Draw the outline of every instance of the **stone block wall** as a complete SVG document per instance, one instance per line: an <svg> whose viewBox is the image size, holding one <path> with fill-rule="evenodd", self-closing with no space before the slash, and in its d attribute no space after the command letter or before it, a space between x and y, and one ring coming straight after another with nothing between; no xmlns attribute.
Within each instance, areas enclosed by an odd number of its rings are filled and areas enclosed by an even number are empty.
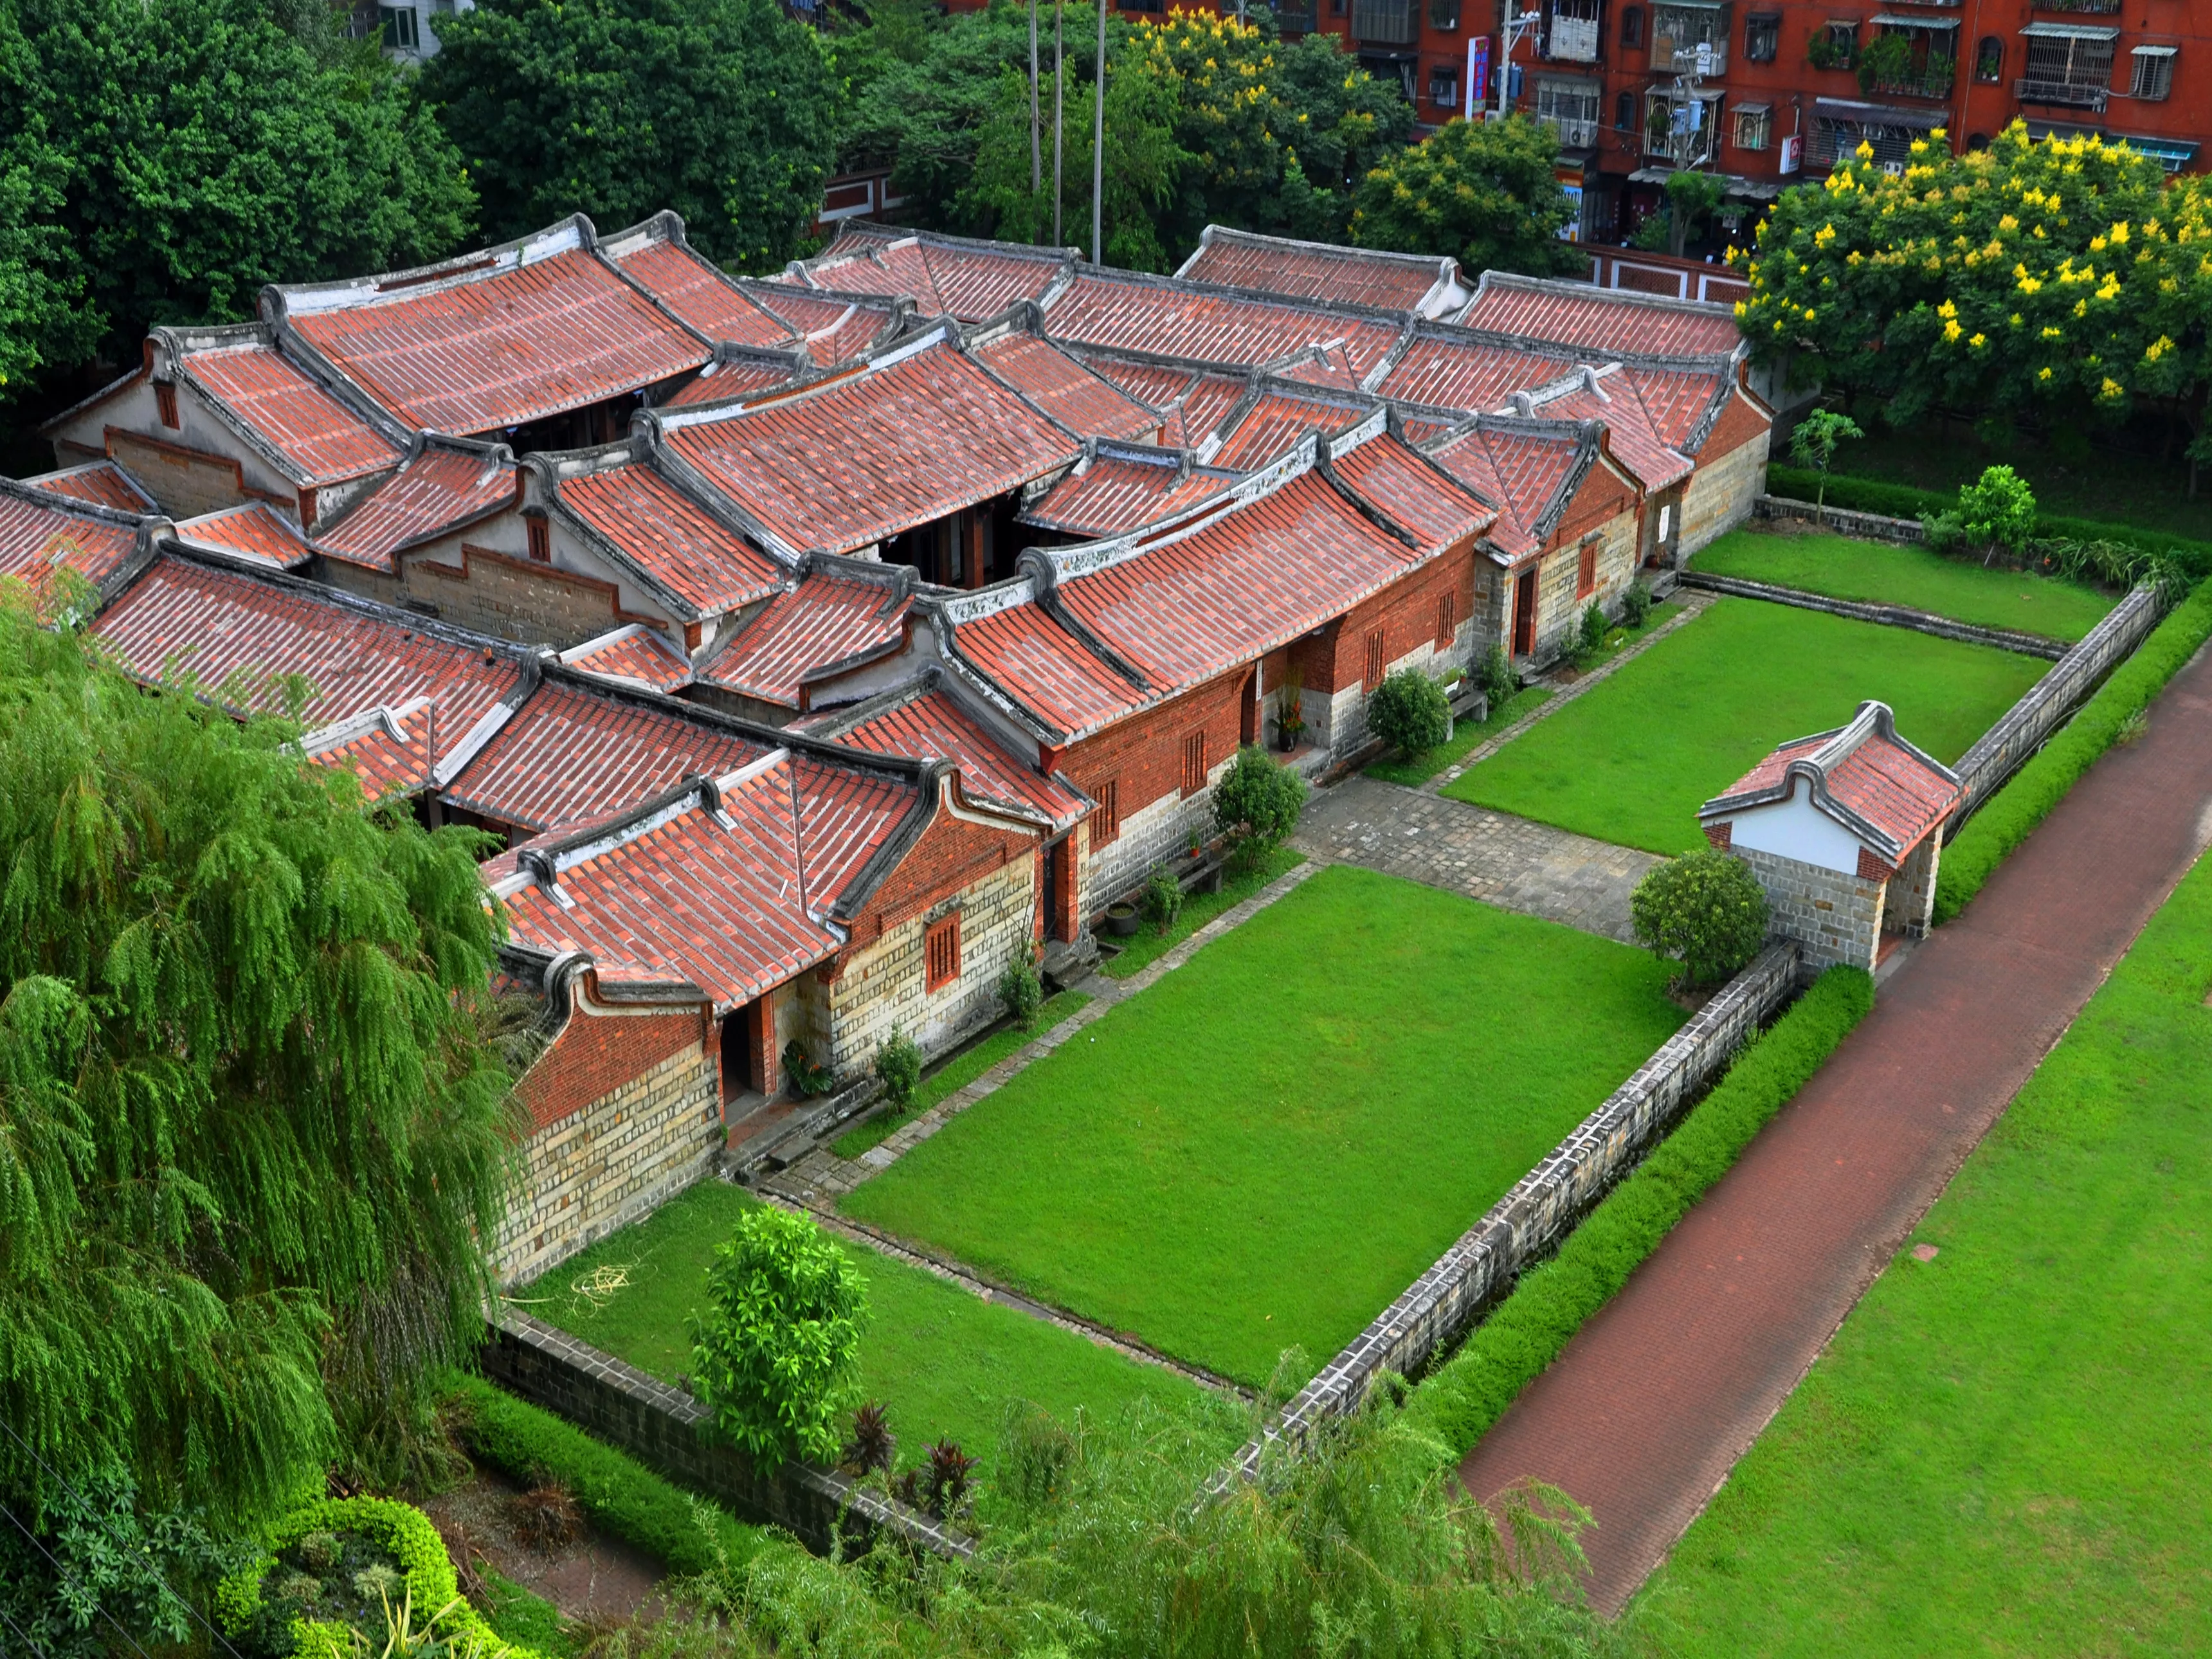
<svg viewBox="0 0 2212 1659"><path fill-rule="evenodd" d="M718 1058L705 1042L694 1041L584 1106L537 1130L525 1146L523 1184L513 1198L509 1218L492 1252L499 1279L509 1286L526 1283L610 1233L643 1217L704 1175L720 1136ZM628 1026L642 1021L593 1018L586 1023ZM538 1062L542 1066L557 1053L557 1044Z"/></svg>
<svg viewBox="0 0 2212 1659"><path fill-rule="evenodd" d="M400 587L404 597L444 620L503 639L565 650L628 623L641 621L670 632L666 617L625 611L616 584L471 543L431 556L404 557Z"/></svg>
<svg viewBox="0 0 2212 1659"><path fill-rule="evenodd" d="M1815 525L1820 529L1850 538L1905 544L1917 544L1925 542L1925 528L1919 521L1829 507L1822 511L1815 503L1760 494L1753 503L1753 516L1767 520L1791 520Z"/></svg>
<svg viewBox="0 0 2212 1659"><path fill-rule="evenodd" d="M1145 881L1154 866L1187 855L1192 833L1210 842L1215 833L1212 801L1212 789L1236 756L1233 748L1208 769L1206 787L1186 796L1177 791L1164 795L1133 814L1124 813L1116 839L1085 858L1080 874L1079 908L1088 918ZM1307 690L1300 700L1311 722L1319 700L1328 695ZM1092 827L1086 823L1081 831L1088 846Z"/></svg>
<svg viewBox="0 0 2212 1659"><path fill-rule="evenodd" d="M489 1326L481 1359L483 1374L514 1395L556 1413L692 1491L723 1503L744 1518L785 1528L817 1552L826 1553L842 1539L852 1553L884 1533L941 1556L965 1558L973 1553L972 1540L946 1526L817 1465L794 1463L767 1474L736 1449L712 1436L708 1409L690 1394L656 1381L611 1356L513 1309L502 1309Z"/></svg>
<svg viewBox="0 0 2212 1659"><path fill-rule="evenodd" d="M1607 520L1597 532L1602 538L1596 561L1595 588L1589 595L1578 595L1580 543L1545 555L1539 567L1535 648L1530 659L1542 665L1563 654L1577 638L1583 611L1595 600L1610 618L1618 620L1624 596L1637 577L1639 565L1638 515L1632 510ZM1512 623L1512 574L1501 572L1502 605L1499 643L1510 649Z"/></svg>
<svg viewBox="0 0 2212 1659"><path fill-rule="evenodd" d="M1872 970L1875 963L1883 918L1886 880L1859 874L1847 874L1757 849L1737 847L1730 850L1752 867L1769 900L1771 932L1799 943L1808 970L1815 972L1838 963Z"/></svg>
<svg viewBox="0 0 2212 1659"><path fill-rule="evenodd" d="M1884 927L1887 931L1902 933L1915 938L1923 936L1931 922L1939 868L1942 832L1939 827L1911 852L1889 881L1884 904Z"/></svg>
<svg viewBox="0 0 2212 1659"><path fill-rule="evenodd" d="M1458 1339L1524 1268L1547 1256L1579 1219L1631 1169L1756 1029L1790 997L1798 977L1798 950L1787 943L1770 946L1698 1013L1292 1399L1267 1437L1300 1441L1319 1422L1355 1410L1376 1377L1385 1372L1410 1376ZM1255 1440L1241 1452L1236 1468L1248 1475L1257 1474L1264 1443Z"/></svg>
<svg viewBox="0 0 2212 1659"><path fill-rule="evenodd" d="M1765 489L1771 429L1762 415L1747 422L1739 413L1753 414L1739 392L1709 437L1684 495L1680 509L1682 519L1676 557L1678 563L1752 516Z"/></svg>

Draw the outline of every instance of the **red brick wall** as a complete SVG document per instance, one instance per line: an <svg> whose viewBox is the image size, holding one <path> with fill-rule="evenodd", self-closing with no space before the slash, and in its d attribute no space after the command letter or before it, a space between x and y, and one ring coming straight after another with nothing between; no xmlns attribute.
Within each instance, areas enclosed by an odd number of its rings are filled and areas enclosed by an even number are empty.
<svg viewBox="0 0 2212 1659"><path fill-rule="evenodd" d="M592 1013L578 1000L565 1025L521 1079L516 1092L531 1115L534 1129L543 1130L628 1083L683 1048L704 1042L713 1029L704 1010L697 1006L674 1008L665 1013Z"/></svg>
<svg viewBox="0 0 2212 1659"><path fill-rule="evenodd" d="M1018 858L1036 856L1039 838L958 818L940 803L933 819L897 867L872 898L855 932L855 942L872 941L890 927Z"/></svg>
<svg viewBox="0 0 2212 1659"><path fill-rule="evenodd" d="M1635 510L1638 494L1632 486L1601 460L1593 465L1566 507L1546 550L1575 546L1583 536L1600 529L1620 514Z"/></svg>
<svg viewBox="0 0 2212 1659"><path fill-rule="evenodd" d="M1451 550L1412 575L1362 602L1335 625L1331 636L1308 647L1306 683L1310 688L1332 690L1361 684L1365 672L1367 641L1379 627L1385 636L1382 659L1387 665L1436 641L1437 599L1449 592L1453 597L1455 628L1468 618L1473 608L1474 556L1471 545ZM1328 661L1320 662L1322 647L1327 647Z"/></svg>
<svg viewBox="0 0 2212 1659"><path fill-rule="evenodd" d="M1700 465L1725 456L1747 443L1754 441L1771 427L1770 418L1759 411L1740 388L1732 394L1697 458Z"/></svg>
<svg viewBox="0 0 2212 1659"><path fill-rule="evenodd" d="M1182 792L1183 741L1193 732L1204 729L1209 769L1235 753L1239 745L1243 685L1250 669L1248 665L1191 690L1171 701L1071 746L1062 764L1068 775L1095 799L1103 781L1118 777L1120 815L1126 820L1159 799Z"/></svg>

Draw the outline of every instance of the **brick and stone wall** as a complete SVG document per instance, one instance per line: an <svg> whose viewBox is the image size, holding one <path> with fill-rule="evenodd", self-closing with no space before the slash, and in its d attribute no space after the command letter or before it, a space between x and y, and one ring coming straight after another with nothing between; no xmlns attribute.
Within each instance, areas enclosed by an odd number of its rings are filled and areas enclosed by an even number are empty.
<svg viewBox="0 0 2212 1659"><path fill-rule="evenodd" d="M404 599L447 622L505 639L564 650L631 623L645 623L670 631L670 619L654 611L625 609L617 583L483 545L477 538L487 526L471 526L471 539L453 549L404 556L399 590ZM681 640L680 627L670 637Z"/></svg>
<svg viewBox="0 0 2212 1659"><path fill-rule="evenodd" d="M1736 847L1730 850L1750 866L1769 898L1771 932L1799 943L1808 970L1816 971L1839 963L1872 970L1875 964L1883 920L1887 869L1878 875L1865 870L1850 874L1758 849Z"/></svg>
<svg viewBox="0 0 2212 1659"><path fill-rule="evenodd" d="M1925 542L1925 527L1917 520L1847 510L1832 506L1822 509L1814 503L1760 494L1753 504L1753 516L1765 520L1786 520L1814 524L1818 528L1850 538L1915 545Z"/></svg>
<svg viewBox="0 0 2212 1659"><path fill-rule="evenodd" d="M1752 516L1764 490L1771 434L1771 421L1738 389L1717 420L1699 453L1681 506L1682 523L1676 559L1678 563Z"/></svg>
<svg viewBox="0 0 2212 1659"><path fill-rule="evenodd" d="M1153 864L1184 848L1191 827L1212 837L1210 788L1242 744L1245 689L1252 669L1243 665L1070 748L1061 769L1095 799L1102 799L1108 783L1115 786L1121 830L1113 841L1098 844L1097 814L1085 826L1079 904L1087 917L1143 879ZM1183 795L1183 741L1194 733L1204 735L1207 772L1207 788ZM1309 682L1302 700L1310 718L1327 694L1313 685L1314 676L1326 666L1326 654L1309 647L1298 659Z"/></svg>
<svg viewBox="0 0 2212 1659"><path fill-rule="evenodd" d="M2022 632L1972 625L1907 607L1844 600L1768 583L1685 569L1678 574L1679 583L1687 587L1802 608L1886 626L1899 627L1960 642L1984 645L2054 660L2063 656L2069 648L2063 642Z"/></svg>
<svg viewBox="0 0 2212 1659"><path fill-rule="evenodd" d="M1770 946L1672 1037L1292 1399L1267 1437L1299 1441L1318 1423L1356 1408L1381 1373L1412 1374L1455 1341L1523 1269L1543 1258L1663 1133L1754 1030L1789 998L1799 975L1798 952L1793 945ZM1236 1467L1248 1476L1257 1473L1262 1446L1257 1440L1243 1449Z"/></svg>
<svg viewBox="0 0 2212 1659"><path fill-rule="evenodd" d="M711 1434L711 1413L698 1400L514 1309L506 1308L489 1325L480 1362L485 1376L507 1391L562 1417L680 1485L725 1504L744 1518L784 1528L817 1552L826 1553L841 1540L855 1554L884 1532L940 1556L971 1556L973 1543L960 1533L820 1466L793 1462L768 1475L733 1447Z"/></svg>
<svg viewBox="0 0 2212 1659"><path fill-rule="evenodd" d="M1942 832L1939 826L1910 853L1889 881L1884 904L1884 930L1921 938L1931 924L1941 854Z"/></svg>
<svg viewBox="0 0 2212 1659"><path fill-rule="evenodd" d="M1554 659L1571 647L1578 636L1583 613L1592 601L1602 605L1608 617L1618 619L1624 595L1637 578L1639 562L1639 517L1632 506L1596 526L1589 532L1599 538L1595 587L1589 595L1578 594L1582 538L1544 555L1539 567L1535 648L1532 659L1540 665ZM1499 643L1510 650L1512 623L1511 595L1514 575L1501 572L1503 600Z"/></svg>

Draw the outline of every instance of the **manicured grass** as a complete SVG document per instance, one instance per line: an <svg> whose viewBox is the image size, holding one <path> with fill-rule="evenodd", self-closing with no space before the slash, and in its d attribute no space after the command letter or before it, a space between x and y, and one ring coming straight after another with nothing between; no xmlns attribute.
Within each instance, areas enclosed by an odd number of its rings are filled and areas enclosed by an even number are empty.
<svg viewBox="0 0 2212 1659"><path fill-rule="evenodd" d="M847 1211L900 1234L921 1238L1040 1296L1242 1382L1264 1382L1285 1348L1303 1347L1307 1376L1348 1341L1683 1021L1651 957L1614 943L1363 869L1328 868L975 1106L844 1200Z"/></svg>
<svg viewBox="0 0 2212 1659"><path fill-rule="evenodd" d="M487 1565L483 1572L487 1590L484 1621L502 1639L550 1659L572 1659L580 1650L580 1634L562 1618L556 1605L510 1580Z"/></svg>
<svg viewBox="0 0 2212 1659"><path fill-rule="evenodd" d="M1845 724L1863 698L1889 702L1903 735L1946 763L1955 759L2050 666L2021 654L1757 600L1725 599L1445 787L1447 795L1621 844L1671 855L1701 843L1695 812L1782 741Z"/></svg>
<svg viewBox="0 0 2212 1659"><path fill-rule="evenodd" d="M1985 568L1974 562L1945 557L1922 547L1894 545L1820 533L1797 534L1746 527L1730 532L1696 555L1692 562L1699 572L1766 582L1840 599L1907 606L1970 624L2029 632L2071 643L2086 635L2118 601L2092 587L2019 572Z"/></svg>
<svg viewBox="0 0 2212 1659"><path fill-rule="evenodd" d="M1711 1655L2203 1653L2212 1646L2212 1486L2205 1480L2212 1394L2212 1243L2203 1196L2212 1182L2212 860L2187 878L1950 1186L1913 1238L1941 1250L1925 1265L1902 1250L1664 1568L1649 1599L1680 1628L1680 1651Z"/></svg>
<svg viewBox="0 0 2212 1659"><path fill-rule="evenodd" d="M1195 1386L1159 1368L1134 1362L1063 1329L981 1298L921 1270L848 1245L867 1283L871 1319L862 1346L862 1388L866 1397L887 1403L903 1464L921 1461L928 1441L949 1437L985 1461L988 1475L1005 1406L1012 1399L1033 1400L1066 1422L1078 1405L1111 1412L1141 1393L1170 1405L1194 1398ZM691 1352L685 1317L704 1305L704 1278L716 1247L730 1236L738 1215L755 1200L740 1188L711 1179L701 1182L640 1223L608 1237L524 1293L526 1310L664 1380L673 1381L690 1370ZM628 1280L598 1301L573 1289L603 1268Z"/></svg>
<svg viewBox="0 0 2212 1659"><path fill-rule="evenodd" d="M1509 725L1550 698L1552 692L1545 688L1530 686L1520 690L1481 722L1460 722L1449 740L1416 761L1401 757L1376 763L1364 769L1367 776L1410 787L1416 787L1458 760Z"/></svg>
<svg viewBox="0 0 2212 1659"><path fill-rule="evenodd" d="M1120 952L1102 965L1100 971L1110 977L1125 978L1133 975L1212 920L1305 861L1304 855L1286 848L1274 850L1248 872L1228 874L1218 894L1189 894L1175 924L1163 934L1149 921L1141 923L1137 933L1121 940Z"/></svg>
<svg viewBox="0 0 2212 1659"><path fill-rule="evenodd" d="M1092 998L1080 992L1063 991L1047 1000L1041 1006L1034 1029L1025 1031L1014 1027L998 1032L950 1060L924 1078L907 1109L882 1112L852 1128L831 1145L836 1156L849 1159L876 1146L896 1130L977 1078L1089 1004Z"/></svg>

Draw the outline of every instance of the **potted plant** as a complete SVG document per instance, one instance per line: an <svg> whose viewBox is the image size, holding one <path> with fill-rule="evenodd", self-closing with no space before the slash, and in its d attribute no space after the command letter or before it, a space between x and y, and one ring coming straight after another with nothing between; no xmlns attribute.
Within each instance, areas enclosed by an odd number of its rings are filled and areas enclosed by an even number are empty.
<svg viewBox="0 0 2212 1659"><path fill-rule="evenodd" d="M1277 722L1278 748L1279 752L1289 753L1297 747L1305 728L1302 706L1303 675L1298 665L1293 661L1287 669L1280 691Z"/></svg>
<svg viewBox="0 0 2212 1659"><path fill-rule="evenodd" d="M1124 902L1109 905L1105 914L1104 931L1110 936L1120 938L1133 936L1139 926L1140 914L1137 904Z"/></svg>

